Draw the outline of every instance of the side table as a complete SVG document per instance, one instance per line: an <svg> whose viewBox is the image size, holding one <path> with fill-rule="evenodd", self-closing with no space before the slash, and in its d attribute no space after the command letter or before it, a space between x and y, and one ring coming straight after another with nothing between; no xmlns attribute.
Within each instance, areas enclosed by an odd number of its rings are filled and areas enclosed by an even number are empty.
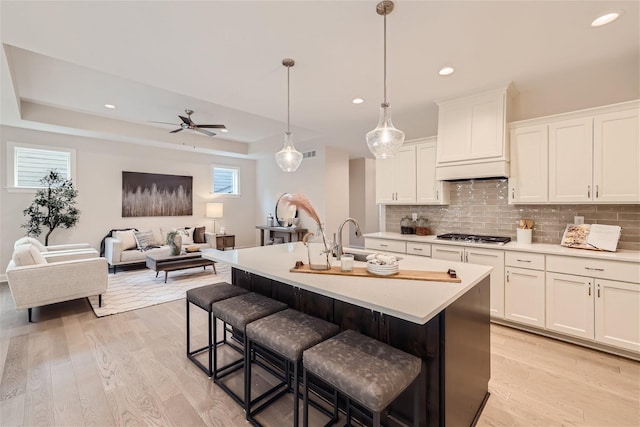
<svg viewBox="0 0 640 427"><path fill-rule="evenodd" d="M267 231L269 239L273 238L276 233L280 234L284 234L286 236L285 243L293 241L293 235L297 235L296 236L297 241L301 241L304 236L308 230L304 228L291 227L275 226L257 226L255 227L261 231L260 238L261 242L261 246L265 246L265 231Z"/></svg>
<svg viewBox="0 0 640 427"><path fill-rule="evenodd" d="M216 249L220 250L224 250L227 248L235 249L235 235L228 235L224 234L226 235L216 235Z"/></svg>

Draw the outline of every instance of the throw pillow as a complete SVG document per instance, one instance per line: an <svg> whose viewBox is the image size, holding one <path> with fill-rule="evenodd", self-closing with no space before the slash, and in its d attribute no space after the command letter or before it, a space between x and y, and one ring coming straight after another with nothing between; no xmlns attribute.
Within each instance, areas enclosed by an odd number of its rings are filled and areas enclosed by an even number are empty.
<svg viewBox="0 0 640 427"><path fill-rule="evenodd" d="M152 231L135 231L134 234L138 249L145 249L150 246L154 246L156 244L154 235Z"/></svg>
<svg viewBox="0 0 640 427"><path fill-rule="evenodd" d="M205 227L196 227L194 228L193 237L193 242L196 243L206 243L205 234Z"/></svg>
<svg viewBox="0 0 640 427"><path fill-rule="evenodd" d="M194 243L193 236L194 229L192 228L185 228L187 227L183 228L177 229L182 239L182 244L185 245L189 245Z"/></svg>
<svg viewBox="0 0 640 427"><path fill-rule="evenodd" d="M125 231L117 231L113 232L113 237L116 239L121 241L122 249L123 250L133 249L137 248L137 244L134 232L133 230L127 230Z"/></svg>

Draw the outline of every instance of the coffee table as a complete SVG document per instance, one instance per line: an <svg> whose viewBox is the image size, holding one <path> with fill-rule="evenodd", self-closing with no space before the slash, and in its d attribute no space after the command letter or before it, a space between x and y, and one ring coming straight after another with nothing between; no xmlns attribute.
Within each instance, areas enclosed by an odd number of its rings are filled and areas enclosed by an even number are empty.
<svg viewBox="0 0 640 427"><path fill-rule="evenodd" d="M203 269L210 265L213 267L213 271L217 274L214 261L202 258L201 252L196 252L192 253L184 253L179 255L153 254L147 255L146 260L146 266L150 269L156 272L156 278L159 272L164 271L165 273L165 279L164 281L166 284L169 271L174 271L203 266Z"/></svg>

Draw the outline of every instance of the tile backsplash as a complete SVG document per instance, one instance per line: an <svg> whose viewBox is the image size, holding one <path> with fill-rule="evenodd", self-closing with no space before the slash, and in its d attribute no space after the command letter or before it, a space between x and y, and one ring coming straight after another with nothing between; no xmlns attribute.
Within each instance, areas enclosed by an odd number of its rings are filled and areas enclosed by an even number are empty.
<svg viewBox="0 0 640 427"><path fill-rule="evenodd" d="M606 205L602 204L576 205L553 204L543 205L508 205L508 186L507 179L489 179L450 182L450 204L446 206L426 206L390 205L386 206L386 231L400 232L400 221L405 215L410 217L413 212L428 219L431 234L439 234L448 232L508 236L516 241L516 231L520 219L532 219L536 222L533 231L533 242L559 244L566 224L573 223L574 216L584 216L585 224L597 224L618 225L623 227L618 248L640 250L640 205Z"/></svg>

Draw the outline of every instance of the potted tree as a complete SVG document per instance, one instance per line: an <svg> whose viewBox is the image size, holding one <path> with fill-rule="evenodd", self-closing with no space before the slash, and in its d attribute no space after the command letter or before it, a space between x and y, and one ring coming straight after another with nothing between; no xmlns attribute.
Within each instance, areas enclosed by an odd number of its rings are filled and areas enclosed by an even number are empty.
<svg viewBox="0 0 640 427"><path fill-rule="evenodd" d="M51 233L57 228L71 228L75 226L79 220L80 212L75 206L78 192L73 185L72 181L64 178L57 171L52 170L39 181L43 184L43 188L37 189L35 197L30 206L23 211L24 215L29 217L28 221L21 226L27 229L27 235L39 236L42 232L41 227L47 227L48 230L45 236L45 246L48 246Z"/></svg>

